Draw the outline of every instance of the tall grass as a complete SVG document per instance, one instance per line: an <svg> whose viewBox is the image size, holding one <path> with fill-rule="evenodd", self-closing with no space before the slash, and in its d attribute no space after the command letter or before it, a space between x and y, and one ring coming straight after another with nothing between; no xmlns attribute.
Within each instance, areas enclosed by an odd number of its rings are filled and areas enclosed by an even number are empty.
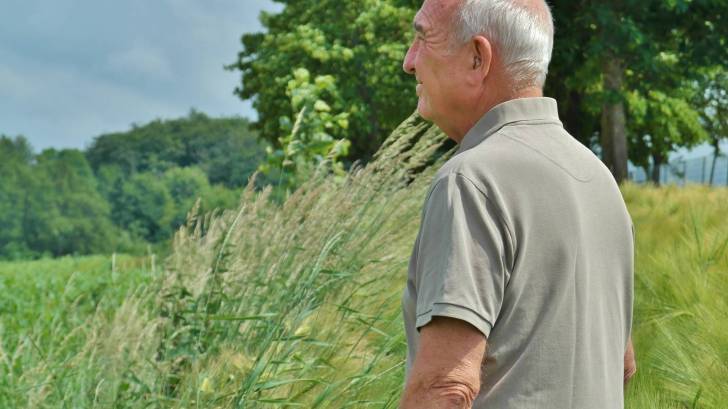
<svg viewBox="0 0 728 409"><path fill-rule="evenodd" d="M212 216L191 217L187 227L178 232L161 276L132 290L108 286L99 294L109 302L78 311L73 303L40 318L36 327L27 322L16 324L8 342L3 334L0 357L0 407L226 408L289 407L318 408L395 408L402 389L406 348L399 303L426 189L434 172L449 155L431 160L444 137L412 119L389 138L371 165L355 168L344 182L316 174L280 206L270 199L271 190L255 193L251 184L242 197L239 209ZM655 188L624 185L623 192L637 229L637 295L634 331L639 371L628 391L628 408L720 408L728 399L723 381L728 378L728 313L724 296L728 291L728 207L728 190ZM66 320L62 326L54 325L54 320ZM35 329L43 327L44 338Z"/></svg>
<svg viewBox="0 0 728 409"><path fill-rule="evenodd" d="M682 189L674 186L661 188L626 185L622 189L636 228L636 311L634 323L634 338L640 372L628 394L629 408L728 408L728 247L728 189L697 186Z"/></svg>
<svg viewBox="0 0 728 409"><path fill-rule="evenodd" d="M91 349L113 344L113 340L106 338L113 333L114 323L122 319L124 308L129 309L127 297L136 292L143 292L144 285L153 279L149 272L149 264L137 258L119 257L112 269L112 258L95 256L79 258L68 257L52 260L0 263L0 408L45 407L87 407L85 396L94 391L94 381L101 374L97 369L102 363L104 356L90 354Z"/></svg>

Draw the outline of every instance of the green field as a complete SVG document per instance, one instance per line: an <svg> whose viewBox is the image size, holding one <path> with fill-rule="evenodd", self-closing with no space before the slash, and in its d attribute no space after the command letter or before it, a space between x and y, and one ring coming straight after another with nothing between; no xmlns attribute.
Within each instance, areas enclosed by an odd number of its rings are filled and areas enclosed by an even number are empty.
<svg viewBox="0 0 728 409"><path fill-rule="evenodd" d="M149 260L121 256L116 258L112 272L112 257L91 256L78 258L69 257L23 262L0 262L0 408L41 407L90 407L84 395L97 374L87 371L85 359L94 338L103 334L120 314L120 308L133 293L145 291L145 287L153 278ZM75 388L76 393L83 396L73 396L70 388Z"/></svg>
<svg viewBox="0 0 728 409"><path fill-rule="evenodd" d="M424 137L416 149L408 150L406 141L391 142L373 165L352 173L347 181L311 180L279 207L269 201L270 190L257 194L248 189L238 210L190 222L176 237L170 257L152 273L149 258L119 258L113 273L109 256L0 264L0 408L225 408L229 407L396 408L402 388L406 347L400 313L400 298L425 192L435 165L412 181L408 170L419 167L435 146ZM622 190L636 228L636 294L634 336L639 371L627 391L627 408L724 408L728 398L728 303L728 189L624 186Z"/></svg>

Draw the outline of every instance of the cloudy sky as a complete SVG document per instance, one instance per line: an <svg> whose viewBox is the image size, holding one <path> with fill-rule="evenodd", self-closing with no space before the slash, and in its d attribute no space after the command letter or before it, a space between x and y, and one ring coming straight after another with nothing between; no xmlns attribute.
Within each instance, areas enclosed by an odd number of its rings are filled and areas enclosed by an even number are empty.
<svg viewBox="0 0 728 409"><path fill-rule="evenodd" d="M239 82L239 72L224 71L223 65L234 62L241 47L239 40L242 33L261 30L258 17L261 10L276 11L281 7L269 0L120 0L0 0L2 11L0 15L0 133L10 136L25 135L37 150L49 147L85 147L93 137L106 132L125 130L133 123L141 124L156 118L172 118L186 115L192 107L214 116L239 115L255 118L251 105L231 94Z"/></svg>

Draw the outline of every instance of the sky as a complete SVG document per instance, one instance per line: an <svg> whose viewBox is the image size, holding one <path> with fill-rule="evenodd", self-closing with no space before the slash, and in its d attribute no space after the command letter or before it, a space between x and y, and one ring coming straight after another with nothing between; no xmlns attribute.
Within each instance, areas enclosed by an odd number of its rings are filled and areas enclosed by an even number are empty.
<svg viewBox="0 0 728 409"><path fill-rule="evenodd" d="M234 62L241 48L240 37L243 33L262 31L257 17L262 10L278 11L282 6L269 0L53 0L0 0L0 133L9 136L25 135L37 151L47 148L85 148L94 137L104 133L128 130L133 123L143 124L157 118L175 118L184 116L193 108L213 116L241 115L255 120L256 116L249 101L242 101L232 92L240 82L240 71L224 71L223 66Z"/></svg>

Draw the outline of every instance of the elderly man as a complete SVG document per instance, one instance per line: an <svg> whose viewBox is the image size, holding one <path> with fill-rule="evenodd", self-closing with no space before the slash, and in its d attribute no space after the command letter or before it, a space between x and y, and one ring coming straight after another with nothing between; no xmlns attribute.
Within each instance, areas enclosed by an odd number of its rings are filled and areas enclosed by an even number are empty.
<svg viewBox="0 0 728 409"><path fill-rule="evenodd" d="M408 279L402 302L409 352L401 408L576 409L623 408L624 385L635 370L630 338L633 296L633 226L616 182L596 156L565 131L558 117L556 101L541 95L551 55L554 28L548 5L541 0L426 0L414 19L416 37L405 58L403 69L417 78L418 112L437 125L459 145L455 155L438 171L425 200L420 229L410 261Z"/></svg>

